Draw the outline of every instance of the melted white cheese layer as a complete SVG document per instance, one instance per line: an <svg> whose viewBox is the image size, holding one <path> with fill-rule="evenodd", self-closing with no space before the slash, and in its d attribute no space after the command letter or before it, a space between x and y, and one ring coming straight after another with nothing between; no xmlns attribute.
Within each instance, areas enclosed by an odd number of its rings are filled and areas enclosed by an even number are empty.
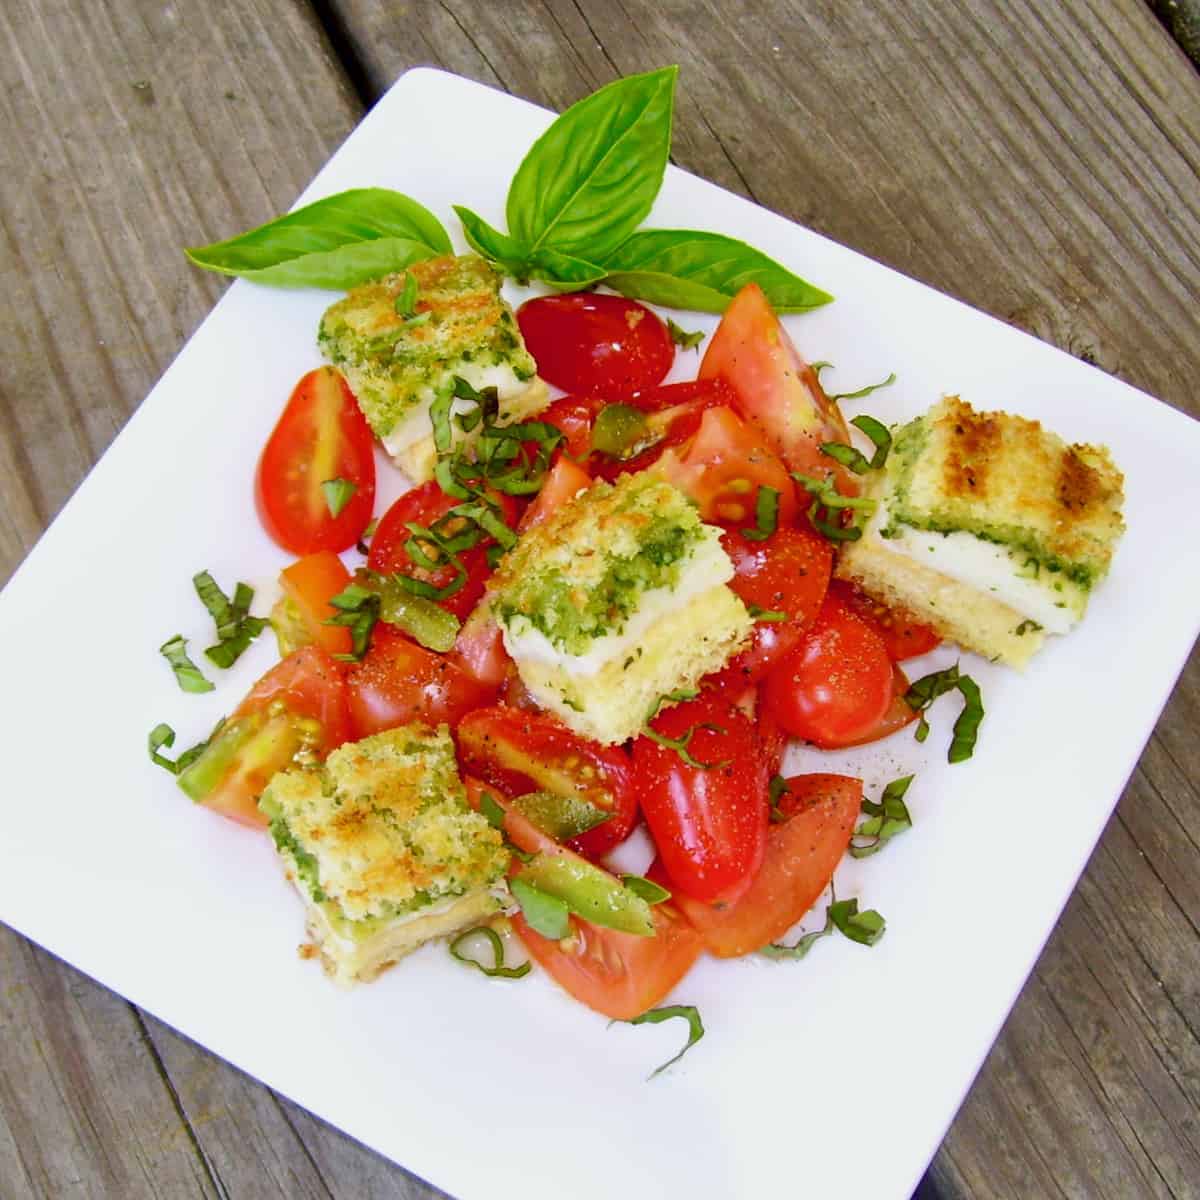
<svg viewBox="0 0 1200 1200"><path fill-rule="evenodd" d="M401 417L388 435L380 440L389 454L394 457L412 445L431 436L432 428L429 410L436 393L433 388L426 388L416 403ZM461 378L477 391L495 387L499 400L503 401L524 391L530 386L530 380L519 378L511 367L505 364L481 365L461 362L452 373ZM469 411L474 407L473 402L455 398L451 407L451 416Z"/></svg>
<svg viewBox="0 0 1200 1200"><path fill-rule="evenodd" d="M681 563L678 582L674 588L658 587L643 592L637 610L631 614L622 629L596 638L587 653L580 655L569 654L555 647L544 634L519 617L513 619L515 630L502 623L503 640L509 654L515 661L534 661L576 677L595 675L610 661L635 651L649 629L665 616L682 609L697 596L727 582L734 574L732 563L721 547L719 530L707 526L702 540L697 543L690 556Z"/></svg>
<svg viewBox="0 0 1200 1200"><path fill-rule="evenodd" d="M883 540L887 548L912 559L978 591L987 593L1053 634L1065 634L1078 622L1081 613L1074 609L1079 600L1066 584L1061 591L1055 588L1056 577L1045 573L1033 578L1020 574L1020 565L1005 547L979 538L964 530L945 534L916 529L898 522L893 528L896 535ZM881 502L866 532L869 537L887 526L889 517L885 504Z"/></svg>

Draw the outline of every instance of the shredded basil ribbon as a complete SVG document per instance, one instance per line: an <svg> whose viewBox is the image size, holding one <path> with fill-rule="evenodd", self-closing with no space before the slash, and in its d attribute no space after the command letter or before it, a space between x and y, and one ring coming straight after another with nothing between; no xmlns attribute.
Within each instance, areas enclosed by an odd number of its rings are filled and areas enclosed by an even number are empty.
<svg viewBox="0 0 1200 1200"><path fill-rule="evenodd" d="M863 475L873 470L879 470L884 466L891 446L891 436L886 426L873 418L863 415L853 419L851 423L870 438L875 447L875 452L869 460L853 446L843 443L825 443L820 446L820 452L833 459L857 474Z"/></svg>
<svg viewBox="0 0 1200 1200"><path fill-rule="evenodd" d="M334 616L325 620L324 624L349 628L353 647L349 654L340 654L333 657L343 661L361 661L369 648L373 630L380 617L381 601L379 593L357 583L351 583L341 592L329 600L329 604L338 611Z"/></svg>
<svg viewBox="0 0 1200 1200"><path fill-rule="evenodd" d="M212 617L217 631L218 643L205 649L205 654L214 664L223 669L231 667L252 642L268 625L267 619L249 616L249 611L255 591L244 582L237 582L232 600L228 598L207 570L193 575L193 584L198 596Z"/></svg>
<svg viewBox="0 0 1200 1200"><path fill-rule="evenodd" d="M772 622L782 622L788 620L788 614L782 610L770 610L764 609L754 604L747 605L747 610L752 619L759 621Z"/></svg>
<svg viewBox="0 0 1200 1200"><path fill-rule="evenodd" d="M842 400L856 399L863 398L878 390L894 384L897 378L896 374L892 371L887 378L877 383L869 385L852 392L834 394L827 397L832 401L836 402Z"/></svg>
<svg viewBox="0 0 1200 1200"><path fill-rule="evenodd" d="M160 646L159 651L171 666L179 686L183 691L191 693L204 693L214 690L214 685L206 679L187 654L186 641L181 635L176 635Z"/></svg>
<svg viewBox="0 0 1200 1200"><path fill-rule="evenodd" d="M332 518L336 519L358 490L356 484L343 478L340 477L324 481L320 485L329 511Z"/></svg>
<svg viewBox="0 0 1200 1200"><path fill-rule="evenodd" d="M972 677L960 674L958 663L946 669L926 675L912 684L903 698L914 711L922 714L915 730L917 742L924 742L930 730L924 713L934 701L947 692L957 690L963 698L964 705L953 727L951 744L948 753L948 761L953 764L969 759L973 754L980 726L985 712L979 687Z"/></svg>
<svg viewBox="0 0 1200 1200"><path fill-rule="evenodd" d="M854 839L864 838L869 840L865 842L852 841L848 849L850 855L855 858L865 858L877 853L893 837L912 828L912 819L903 799L915 776L909 775L892 781L885 787L878 803L863 799L862 810L869 816L854 832Z"/></svg>
<svg viewBox="0 0 1200 1200"><path fill-rule="evenodd" d="M531 969L531 963L527 961L515 967L504 966L504 944L498 933L489 926L483 925L465 931L453 939L449 944L449 953L458 961L475 968L490 978L516 979L524 977ZM468 954L461 953L459 947L466 941L480 935L487 939L493 954L493 963L490 967Z"/></svg>
<svg viewBox="0 0 1200 1200"><path fill-rule="evenodd" d="M768 787L768 795L770 810L770 822L775 823L781 823L787 820L787 816L780 807L779 802L783 796L789 791L787 781L781 776L777 774L771 777Z"/></svg>
<svg viewBox="0 0 1200 1200"><path fill-rule="evenodd" d="M548 939L557 940L564 938L569 933L569 908L566 902L541 890L518 876L510 880L510 889L519 906L526 921L532 929Z"/></svg>
<svg viewBox="0 0 1200 1200"><path fill-rule="evenodd" d="M831 934L834 928L851 940L866 946L873 946L881 939L886 929L886 921L878 911L873 909L860 912L857 898L837 901L831 884L831 902L826 909L826 920L823 928L803 935L793 945L769 944L758 952L772 959L803 959L816 941Z"/></svg>
<svg viewBox="0 0 1200 1200"><path fill-rule="evenodd" d="M745 528L740 531L744 538L755 541L765 541L777 531L780 495L779 490L766 486L759 486L756 501L756 525L753 529Z"/></svg>
<svg viewBox="0 0 1200 1200"><path fill-rule="evenodd" d="M418 293L418 285L416 277L410 272L406 271L404 277L404 283L400 292L395 299L394 306L396 313L400 316L406 318L412 317L415 313Z"/></svg>
<svg viewBox="0 0 1200 1200"><path fill-rule="evenodd" d="M686 331L673 320L668 318L667 323L668 331L674 344L684 350L696 349L704 339L705 335L704 330Z"/></svg>
<svg viewBox="0 0 1200 1200"><path fill-rule="evenodd" d="M693 768L703 770L720 769L728 766L732 763L732 759L708 763L699 761L692 756L687 747L698 730L705 729L722 735L727 732L723 727L707 722L702 722L688 728L680 738L674 739L660 733L647 724L643 728L642 733L652 741L665 748L675 751L684 763Z"/></svg>
<svg viewBox="0 0 1200 1200"><path fill-rule="evenodd" d="M170 725L163 723L157 724L148 736L148 747L150 759L174 775L179 775L203 753L224 722L222 720L217 726L209 738L184 751L173 761L160 752L163 747L172 748L176 737L175 732Z"/></svg>
<svg viewBox="0 0 1200 1200"><path fill-rule="evenodd" d="M624 1022L631 1025L656 1024L679 1017L687 1022L689 1031L686 1043L678 1053L655 1069L647 1079L652 1079L680 1060L704 1035L705 1031L698 1007L691 1005L673 1005L650 1010L636 1017Z"/></svg>
<svg viewBox="0 0 1200 1200"><path fill-rule="evenodd" d="M799 473L792 473L792 477L803 486L812 498L807 514L811 523L815 529L830 540L841 541L858 540L862 535L861 518L873 512L877 502L869 498L841 496L829 479L822 480ZM847 527L829 518L832 512L849 509L855 514L855 522Z"/></svg>

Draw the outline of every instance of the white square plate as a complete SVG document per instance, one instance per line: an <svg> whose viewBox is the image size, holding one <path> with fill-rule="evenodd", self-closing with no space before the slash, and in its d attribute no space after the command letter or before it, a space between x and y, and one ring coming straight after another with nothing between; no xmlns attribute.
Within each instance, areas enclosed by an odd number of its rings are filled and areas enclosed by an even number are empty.
<svg viewBox="0 0 1200 1200"><path fill-rule="evenodd" d="M176 631L203 647L208 619L191 592L191 574L208 567L222 584L270 581L286 559L261 533L250 499L255 458L295 380L318 361L313 332L329 294L233 285L0 596L0 638L7 675L6 776L0 832L0 916L15 928L363 1142L460 1197L775 1196L784 1187L881 1199L907 1196L939 1142L1033 963L1140 753L1197 632L1200 540L1180 535L1181 514L1200 512L1200 425L1096 369L705 182L670 168L650 224L707 228L744 238L839 297L832 306L787 322L803 354L833 361L835 391L898 373L896 386L848 407L892 421L920 412L946 392L1041 419L1070 440L1108 443L1126 474L1128 534L1082 628L1051 645L1024 675L970 661L989 711L972 761L946 766L949 713L939 705L925 748L903 733L857 760L871 788L911 766L922 767L909 795L916 828L877 857L843 867L838 891L886 914L889 932L873 950L830 938L801 963L701 962L675 996L700 1007L709 1033L676 1068L649 1083L645 1076L683 1042L683 1026L611 1027L535 974L518 983L489 982L451 961L442 946L428 947L371 986L341 993L297 955L302 917L264 839L192 807L145 754L147 730L168 720L189 746L273 661L269 634L204 698L180 693L155 648ZM407 74L375 108L303 195L303 202L352 186L389 186L418 197L457 231L450 204L463 201L498 224L510 175L550 113L454 76L423 69ZM799 753L798 769L822 769L820 755ZM689 314L684 325L711 329L715 321ZM681 353L679 375L699 360Z"/></svg>

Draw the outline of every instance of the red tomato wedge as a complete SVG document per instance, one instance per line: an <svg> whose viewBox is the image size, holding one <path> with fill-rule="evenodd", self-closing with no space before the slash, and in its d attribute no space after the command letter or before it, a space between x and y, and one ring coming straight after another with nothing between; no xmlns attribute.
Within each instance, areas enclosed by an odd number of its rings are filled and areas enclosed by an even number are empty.
<svg viewBox="0 0 1200 1200"><path fill-rule="evenodd" d="M909 682L900 665L894 663L892 669L893 673L892 688L892 699L879 721L869 729L845 745L863 745L882 739L916 721L918 714L904 699L909 687Z"/></svg>
<svg viewBox="0 0 1200 1200"><path fill-rule="evenodd" d="M352 648L351 633L346 627L326 624L338 611L328 602L351 584L352 576L338 556L329 550L303 557L280 573L280 582L285 596L291 601L309 639L331 655L349 654Z"/></svg>
<svg viewBox="0 0 1200 1200"><path fill-rule="evenodd" d="M788 789L778 803L787 820L770 826L763 863L746 892L733 903L716 908L681 895L674 897L685 917L699 933L707 950L718 958L729 958L751 953L780 938L811 909L827 886L849 843L862 803L862 782L857 779L833 774L810 774L787 779Z"/></svg>
<svg viewBox="0 0 1200 1200"><path fill-rule="evenodd" d="M485 604L477 607L463 624L451 653L456 664L483 687L494 690L500 688L507 680L512 662L505 649L501 629L488 611Z"/></svg>
<svg viewBox="0 0 1200 1200"><path fill-rule="evenodd" d="M535 360L541 377L565 391L618 399L660 383L674 361L675 349L666 325L648 307L622 297L588 292L539 297L522 303L516 317L527 347Z"/></svg>
<svg viewBox="0 0 1200 1200"><path fill-rule="evenodd" d="M723 535L722 543L734 566L735 574L729 586L748 606L773 615L783 614L784 619L761 619L756 623L750 645L738 652L721 672L711 678L712 686L735 689L758 682L780 659L794 648L803 632L819 612L829 585L833 556L831 543L805 527L781 527L769 539L754 541L731 529Z"/></svg>
<svg viewBox="0 0 1200 1200"><path fill-rule="evenodd" d="M211 740L204 752L178 776L180 787L194 800L240 823L261 828L268 823L257 807L257 800L274 774L290 765L299 751L306 750L323 756L350 738L350 727L344 681L340 667L315 644L295 651L262 677Z"/></svg>
<svg viewBox="0 0 1200 1200"><path fill-rule="evenodd" d="M641 735L633 743L633 763L639 802L663 864L672 882L672 887L706 903L732 899L745 890L762 860L768 819L767 772L754 724L742 711L717 695L707 693L664 710L649 724L655 733L679 744L696 765L690 765L678 750Z"/></svg>
<svg viewBox="0 0 1200 1200"><path fill-rule="evenodd" d="M925 654L937 647L942 639L931 626L919 622L909 613L876 600L849 583L838 579L831 586L851 610L875 629L883 640L889 655L896 662Z"/></svg>
<svg viewBox="0 0 1200 1200"><path fill-rule="evenodd" d="M392 505L379 523L371 542L367 566L380 574L400 573L424 581L437 589L452 585L460 573L449 563L431 570L417 565L405 548L413 535L408 526L413 523L426 528L433 526L461 502L445 494L435 481L431 480L401 495ZM475 546L459 553L458 557L466 573L463 585L437 603L464 621L481 598L490 572L486 555L491 539L485 538ZM516 503L510 496L496 496L505 523L512 527L516 524L518 512Z"/></svg>
<svg viewBox="0 0 1200 1200"><path fill-rule="evenodd" d="M537 419L556 427L563 433L565 440L563 447L566 454L577 460L583 460L590 454L592 446L592 430L596 415L605 402L600 397L567 395L557 400L541 413Z"/></svg>
<svg viewBox="0 0 1200 1200"><path fill-rule="evenodd" d="M670 901L652 907L655 936L644 937L597 926L571 916L569 936L556 942L532 930L519 912L512 920L531 957L575 999L613 1020L628 1020L655 1006L676 986L698 958L703 946L701 938Z"/></svg>
<svg viewBox="0 0 1200 1200"><path fill-rule="evenodd" d="M496 691L471 676L450 657L430 651L382 623L374 629L371 646L363 660L351 667L346 677L352 721L358 738L419 720L435 727L444 722L453 729L467 713L493 700Z"/></svg>
<svg viewBox="0 0 1200 1200"><path fill-rule="evenodd" d="M760 287L754 283L746 285L731 301L705 353L699 372L699 379L720 377L737 393L739 411L759 428L789 469L820 477L832 470L843 494L855 495L860 489L855 476L818 450L822 442L850 442L847 426L836 404L827 397L813 368L800 356Z"/></svg>
<svg viewBox="0 0 1200 1200"><path fill-rule="evenodd" d="M488 795L500 806L504 813L503 833L517 848L527 854L542 852L552 853L560 849L554 839L540 829L514 805L503 791L474 776L464 774L463 779L469 804L479 811L484 794Z"/></svg>
<svg viewBox="0 0 1200 1200"><path fill-rule="evenodd" d="M831 591L814 621L803 633L797 646L774 666L765 679L762 698L780 724L791 734L823 748L837 748L857 743L877 728L893 699L893 667L882 638Z"/></svg>
<svg viewBox="0 0 1200 1200"><path fill-rule="evenodd" d="M778 493L777 523L790 526L796 519L797 505L794 484L782 461L767 445L759 433L729 408L716 407L704 410L696 434L682 446L667 449L658 460L658 469L664 477L697 502L704 520L742 528L756 528L756 504L760 487L768 487Z"/></svg>
<svg viewBox="0 0 1200 1200"><path fill-rule="evenodd" d="M344 550L355 544L370 521L375 495L375 470L372 433L343 377L333 368L326 366L307 373L297 384L261 455L256 476L256 498L259 515L266 532L281 546L295 555ZM323 484L341 480L349 497L335 516Z"/></svg>
<svg viewBox="0 0 1200 1200"><path fill-rule="evenodd" d="M566 456L559 456L537 495L521 518L519 532L523 533L540 524L554 511L590 485L592 481L587 472Z"/></svg>
<svg viewBox="0 0 1200 1200"><path fill-rule="evenodd" d="M462 768L513 795L537 790L578 797L609 813L609 819L566 844L589 860L601 857L627 838L636 822L637 810L630 758L621 748L601 746L577 735L550 716L501 706L471 712L460 724L456 733Z"/></svg>

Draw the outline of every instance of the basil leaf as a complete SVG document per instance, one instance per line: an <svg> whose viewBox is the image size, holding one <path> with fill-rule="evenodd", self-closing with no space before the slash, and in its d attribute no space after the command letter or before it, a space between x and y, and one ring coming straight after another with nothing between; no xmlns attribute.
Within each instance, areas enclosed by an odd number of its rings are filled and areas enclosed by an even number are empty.
<svg viewBox="0 0 1200 1200"><path fill-rule="evenodd" d="M465 206L454 205L454 210L460 220L465 238L472 249L504 274L512 276L523 283L529 280L529 250L515 239L498 230Z"/></svg>
<svg viewBox="0 0 1200 1200"><path fill-rule="evenodd" d="M656 1068L648 1078L652 1079L682 1058L685 1053L703 1037L705 1032L698 1008L691 1005L672 1005L648 1011L626 1022L632 1025L657 1024L670 1019L679 1018L686 1020L689 1028L688 1040L680 1052Z"/></svg>
<svg viewBox="0 0 1200 1200"><path fill-rule="evenodd" d="M323 624L343 626L350 630L352 641L351 654L333 656L342 661L360 662L369 648L374 627L380 617L381 598L377 592L351 582L343 591L329 599L328 603L338 611L334 616L325 620Z"/></svg>
<svg viewBox="0 0 1200 1200"><path fill-rule="evenodd" d="M766 957L778 960L786 959L799 960L805 958L817 940L831 935L835 927L830 907L827 907L825 924L822 928L802 935L791 945L771 943L761 948L759 953Z"/></svg>
<svg viewBox="0 0 1200 1200"><path fill-rule="evenodd" d="M964 706L953 727L953 737L948 753L948 763L957 763L970 758L974 751L979 726L984 716L984 709L979 688L975 681L968 676L961 676L958 682L958 689L964 700Z"/></svg>
<svg viewBox="0 0 1200 1200"><path fill-rule="evenodd" d="M495 930L487 926L479 926L467 930L455 937L449 944L449 953L458 961L474 967L490 978L521 978L528 974L532 965L528 960L516 967L504 967L504 946L502 940ZM493 964L489 966L466 953L462 953L459 948L464 942L482 935L487 940L493 953Z"/></svg>
<svg viewBox="0 0 1200 1200"><path fill-rule="evenodd" d="M857 898L834 902L828 907L828 915L840 932L849 939L863 945L872 946L878 942L886 930L886 921L877 910L867 910L859 913Z"/></svg>
<svg viewBox="0 0 1200 1200"><path fill-rule="evenodd" d="M718 313L723 312L734 295L749 283L758 283L777 313L806 312L830 302L833 297L803 280L760 251L737 239L704 231L680 230L646 230L635 233L602 261L609 273L604 284L624 295L671 307Z"/></svg>
<svg viewBox="0 0 1200 1200"><path fill-rule="evenodd" d="M397 314L406 318L412 317L415 313L418 294L418 285L416 277L410 272L406 272L402 290L395 300L394 307Z"/></svg>
<svg viewBox="0 0 1200 1200"><path fill-rule="evenodd" d="M704 729L721 734L726 734L725 728L706 722L702 722L688 728L680 738L671 738L656 731L648 723L642 727L642 734L660 746L674 751L685 764L695 769L704 770L719 769L729 766L733 759L711 762L704 762L696 759L689 751L688 747L698 729Z"/></svg>
<svg viewBox="0 0 1200 1200"><path fill-rule="evenodd" d="M880 389L894 384L897 378L893 371L888 377L878 383L866 386L855 391L830 395L828 399L834 402L846 399L856 399L863 398Z"/></svg>
<svg viewBox="0 0 1200 1200"><path fill-rule="evenodd" d="M903 799L914 777L910 775L892 781L885 787L879 802L863 800L862 809L868 817L854 832L848 851L853 858L864 858L875 854L893 837L912 828L912 819ZM871 839L865 842L855 842L857 838Z"/></svg>
<svg viewBox="0 0 1200 1200"><path fill-rule="evenodd" d="M819 452L833 459L855 473L861 475L866 474L871 468L871 463L861 452L850 444L833 442L820 444Z"/></svg>
<svg viewBox="0 0 1200 1200"><path fill-rule="evenodd" d="M347 504L357 491L357 485L345 479L339 477L324 481L320 484L331 517L335 519L341 514Z"/></svg>
<svg viewBox="0 0 1200 1200"><path fill-rule="evenodd" d="M182 752L174 762L159 752L163 747L172 748L175 741L175 731L168 725L162 722L152 730L148 737L149 754L152 761L175 775L179 775L201 755L223 726L225 720L221 719L208 738Z"/></svg>
<svg viewBox="0 0 1200 1200"><path fill-rule="evenodd" d="M851 419L851 424L861 430L872 442L875 446L875 452L870 461L869 465L871 470L879 470L885 465L892 443L891 435L887 427L877 420L864 414Z"/></svg>
<svg viewBox="0 0 1200 1200"><path fill-rule="evenodd" d="M545 892L517 876L510 881L510 890L520 906L523 915L529 926L544 937L555 940L565 937L569 931L569 907L564 901Z"/></svg>
<svg viewBox="0 0 1200 1200"><path fill-rule="evenodd" d="M481 794L479 810L492 827L503 832L505 823L505 811L495 798L489 793L485 792Z"/></svg>
<svg viewBox="0 0 1200 1200"><path fill-rule="evenodd" d="M754 604L748 604L747 611L752 619L759 621L774 622L782 622L788 620L788 613L782 610L768 610Z"/></svg>
<svg viewBox="0 0 1200 1200"><path fill-rule="evenodd" d="M229 599L208 571L202 571L193 576L193 586L198 596L213 619L219 640L224 640L236 634L240 618ZM248 611L248 600L245 607Z"/></svg>
<svg viewBox="0 0 1200 1200"><path fill-rule="evenodd" d="M432 257L453 252L447 233L434 215L413 199L387 189L365 188L346 191L318 201L230 239L186 250L187 258L202 268L278 286L302 286L343 289Z"/></svg>
<svg viewBox="0 0 1200 1200"><path fill-rule="evenodd" d="M187 654L186 641L181 635L176 635L160 646L159 651L171 666L181 690L191 693L204 693L214 690L214 685L206 679Z"/></svg>
<svg viewBox="0 0 1200 1200"><path fill-rule="evenodd" d="M661 185L669 153L677 66L618 79L578 102L557 118L526 154L511 182L505 214L512 237L533 252L546 246L579 259L599 260L619 246L647 216Z"/></svg>
<svg viewBox="0 0 1200 1200"><path fill-rule="evenodd" d="M205 649L205 656L217 666L223 669L229 669L267 626L269 622L264 618L246 616L240 621L234 634Z"/></svg>
<svg viewBox="0 0 1200 1200"><path fill-rule="evenodd" d="M623 873L620 877L625 887L653 906L671 899L671 892L653 881L641 876Z"/></svg>
<svg viewBox="0 0 1200 1200"><path fill-rule="evenodd" d="M744 538L755 541L765 541L775 533L778 521L780 492L776 489L763 485L759 487L756 499L756 525L753 529L745 528L739 531Z"/></svg>
<svg viewBox="0 0 1200 1200"><path fill-rule="evenodd" d="M706 336L704 330L689 331L685 330L670 318L667 318L667 325L669 334L674 344L684 350L697 349Z"/></svg>

